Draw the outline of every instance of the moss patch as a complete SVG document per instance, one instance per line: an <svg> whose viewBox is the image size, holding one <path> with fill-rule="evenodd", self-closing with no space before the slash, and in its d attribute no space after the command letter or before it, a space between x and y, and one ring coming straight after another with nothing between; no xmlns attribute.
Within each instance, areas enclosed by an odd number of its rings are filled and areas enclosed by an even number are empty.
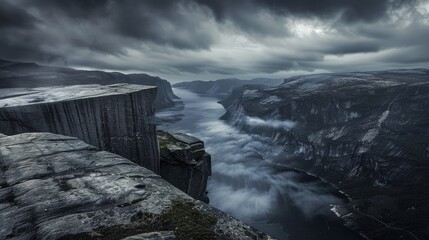
<svg viewBox="0 0 429 240"><path fill-rule="evenodd" d="M168 145L173 145L177 146L181 148L186 148L188 145L174 138L173 136L166 132L158 131L157 133L159 144L159 146L161 150L169 148L168 147Z"/></svg>
<svg viewBox="0 0 429 240"><path fill-rule="evenodd" d="M196 208L194 203L178 199L180 200L173 200L170 208L166 211L159 215L139 213L132 218L133 223L129 224L111 226L107 227L100 227L91 232L82 233L65 236L59 239L68 240L82 240L91 239L104 240L121 239L128 236L157 231L174 231L178 240L206 240L218 239L212 228L213 225L217 222L216 218L206 213L201 212Z"/></svg>
<svg viewBox="0 0 429 240"><path fill-rule="evenodd" d="M194 203L190 202L186 202L182 200L173 201L172 209L161 215L165 222L171 222L174 227L175 225L175 234L178 239L205 239L209 240L212 239L216 239L216 235L213 231L211 227L217 222L217 219L205 213L201 212L194 207Z"/></svg>

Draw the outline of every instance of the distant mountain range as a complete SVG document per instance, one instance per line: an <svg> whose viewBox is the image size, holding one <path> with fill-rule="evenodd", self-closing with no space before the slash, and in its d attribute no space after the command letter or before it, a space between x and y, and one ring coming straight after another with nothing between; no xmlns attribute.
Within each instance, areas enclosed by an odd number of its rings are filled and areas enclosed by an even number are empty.
<svg viewBox="0 0 429 240"><path fill-rule="evenodd" d="M117 72L91 71L78 70L70 68L60 67L44 66L33 63L15 62L0 59L0 88L16 88L37 87L66 85L89 84L99 84L106 85L118 83L125 83L158 86L157 97L155 103L155 108L160 109L176 105L174 100L179 98L173 94L170 83L167 80L145 74L124 74Z"/></svg>
<svg viewBox="0 0 429 240"><path fill-rule="evenodd" d="M222 79L210 81L205 81L199 80L174 84L173 87L182 88L186 89L199 94L207 94L215 96L222 97L226 96L231 93L234 89L242 86L252 84L250 85L255 85L276 86L283 83L283 79L260 78L256 78L249 80L245 80L234 78L227 79Z"/></svg>

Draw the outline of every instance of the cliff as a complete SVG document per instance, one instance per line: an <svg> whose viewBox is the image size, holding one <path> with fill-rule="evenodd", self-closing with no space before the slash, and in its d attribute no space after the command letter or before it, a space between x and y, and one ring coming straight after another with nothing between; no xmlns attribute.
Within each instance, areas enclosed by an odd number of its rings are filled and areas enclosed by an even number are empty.
<svg viewBox="0 0 429 240"><path fill-rule="evenodd" d="M428 215L429 177L428 173L429 155L429 70L422 69L373 72L311 75L288 78L281 86L263 88L251 86L245 87L237 94L224 101L227 112L222 118L245 131L270 137L268 143L282 151L272 159L275 163L294 168L303 170L320 177L333 184L352 198L349 209L352 213L343 217L349 220L349 225L371 239L426 239L429 235L429 230L426 219Z"/></svg>
<svg viewBox="0 0 429 240"><path fill-rule="evenodd" d="M131 74L127 75L116 72L90 71L86 71L60 67L43 66L33 63L29 63L13 62L0 59L0 88L24 88L47 87L65 85L97 84L106 85L121 83L126 83L153 86L157 86L158 90L155 102L155 106L157 110L168 107L174 106L178 98L172 91L170 83L166 80L145 74Z"/></svg>
<svg viewBox="0 0 429 240"><path fill-rule="evenodd" d="M161 176L178 188L194 198L202 201L208 203L209 201L206 191L207 182L208 178L211 174L211 156L205 151L203 142L196 138L185 134L177 133L169 133L161 131L158 131L158 138L160 147L161 163Z"/></svg>
<svg viewBox="0 0 429 240"><path fill-rule="evenodd" d="M167 80L162 79L158 77L153 77L146 74L128 74L127 77L133 81L125 81L130 83L146 85L151 86L157 86L158 92L157 90L157 95L155 101L155 109L157 110L165 108L174 106L176 102L179 98L173 93L171 85Z"/></svg>
<svg viewBox="0 0 429 240"><path fill-rule="evenodd" d="M156 133L156 128L151 122L154 112L154 102L156 94L156 87L125 84L117 84L108 86L94 85L82 85L62 87L52 87L28 89L14 89L14 91L4 91L0 100L0 132L8 135L27 132L51 132L76 137L100 149L118 154L129 159L138 164L158 173L160 172L158 145Z"/></svg>
<svg viewBox="0 0 429 240"><path fill-rule="evenodd" d="M172 86L179 88L183 88L199 94L207 94L223 98L232 92L236 88L242 87L242 86L250 84L258 84L266 86L276 86L282 83L281 79L257 78L249 80L244 80L233 78L229 79L222 79L211 81L201 81L201 80L186 82L177 83Z"/></svg>
<svg viewBox="0 0 429 240"><path fill-rule="evenodd" d="M0 239L125 239L272 239L239 221L199 201L194 200L168 183L153 172L115 154L102 151L75 138L48 133L26 133L12 136L0 135Z"/></svg>

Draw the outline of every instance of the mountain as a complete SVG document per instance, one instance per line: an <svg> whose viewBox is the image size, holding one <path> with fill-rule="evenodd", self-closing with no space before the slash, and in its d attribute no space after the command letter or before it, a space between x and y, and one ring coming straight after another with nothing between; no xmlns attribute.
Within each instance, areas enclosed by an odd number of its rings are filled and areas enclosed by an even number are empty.
<svg viewBox="0 0 429 240"><path fill-rule="evenodd" d="M174 106L175 102L174 100L178 98L172 91L170 83L166 80L145 74L124 74L116 72L90 71L78 70L69 68L59 67L43 66L33 63L14 62L5 60L0 60L0 88L21 88L66 85L89 84L99 84L106 85L120 83L127 83L154 86L158 87L155 107L158 109Z"/></svg>
<svg viewBox="0 0 429 240"><path fill-rule="evenodd" d="M280 165L302 170L319 177L332 184L352 199L348 207L351 213L342 217L348 221L348 225L370 239L427 239L429 235L429 227L427 223L429 210L429 69L424 69L399 70L310 75L287 78L282 85L275 87L247 86L238 89L225 100L221 102L228 110L222 118L231 124L247 132L267 137L267 142L281 153L276 154L272 161Z"/></svg>
<svg viewBox="0 0 429 240"><path fill-rule="evenodd" d="M178 83L173 85L173 87L182 88L186 89L199 94L207 94L221 97L226 96L231 93L233 89L249 84L259 84L269 86L276 86L282 83L284 81L280 79L261 78L257 78L249 80L243 80L235 78L230 78L228 79L222 79L211 81L203 81L199 80L195 81Z"/></svg>

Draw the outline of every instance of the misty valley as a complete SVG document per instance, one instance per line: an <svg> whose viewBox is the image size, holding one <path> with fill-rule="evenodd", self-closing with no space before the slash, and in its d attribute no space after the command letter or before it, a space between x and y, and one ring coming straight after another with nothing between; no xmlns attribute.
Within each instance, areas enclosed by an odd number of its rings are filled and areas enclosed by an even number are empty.
<svg viewBox="0 0 429 240"><path fill-rule="evenodd" d="M427 172L428 138L429 70L421 69L306 75L287 78L281 81L263 78L250 80L227 79L178 83L172 86L165 80L137 74L132 75L41 66L36 64L1 61L0 119L2 168L2 220L14 218L3 223L2 238L32 239L40 234L35 226L43 226L45 237L66 239L118 239L133 235L144 239L176 237L180 239L235 239L237 235L257 239L420 239L426 230L428 176ZM172 209L183 208L182 201L191 209L176 211L196 212L195 222ZM214 218L208 224L210 231L201 233L197 230L208 217ZM66 79L64 86L52 86L52 78ZM76 227L58 232L58 224ZM19 225L29 230L15 232ZM111 151L112 156L102 155Z"/></svg>
<svg viewBox="0 0 429 240"><path fill-rule="evenodd" d="M0 240L429 240L429 0L176 0L0 0Z"/></svg>
<svg viewBox="0 0 429 240"><path fill-rule="evenodd" d="M187 90L178 88L173 90L181 99L184 103L184 110L168 109L161 111L157 114L160 119L169 119L177 114L181 114L177 122L161 124L157 127L168 131L188 133L201 138L206 144L206 150L212 154L212 175L209 179L207 188L210 204L240 219L278 239L362 239L355 233L343 226L344 222L336 216L332 209L342 209L347 201L347 197L336 190L330 185L321 181L317 178L300 171L289 169L269 162L280 151L281 147L270 145L266 138L242 132L219 119L225 112L224 108L217 102L217 98L210 96L198 95Z"/></svg>

